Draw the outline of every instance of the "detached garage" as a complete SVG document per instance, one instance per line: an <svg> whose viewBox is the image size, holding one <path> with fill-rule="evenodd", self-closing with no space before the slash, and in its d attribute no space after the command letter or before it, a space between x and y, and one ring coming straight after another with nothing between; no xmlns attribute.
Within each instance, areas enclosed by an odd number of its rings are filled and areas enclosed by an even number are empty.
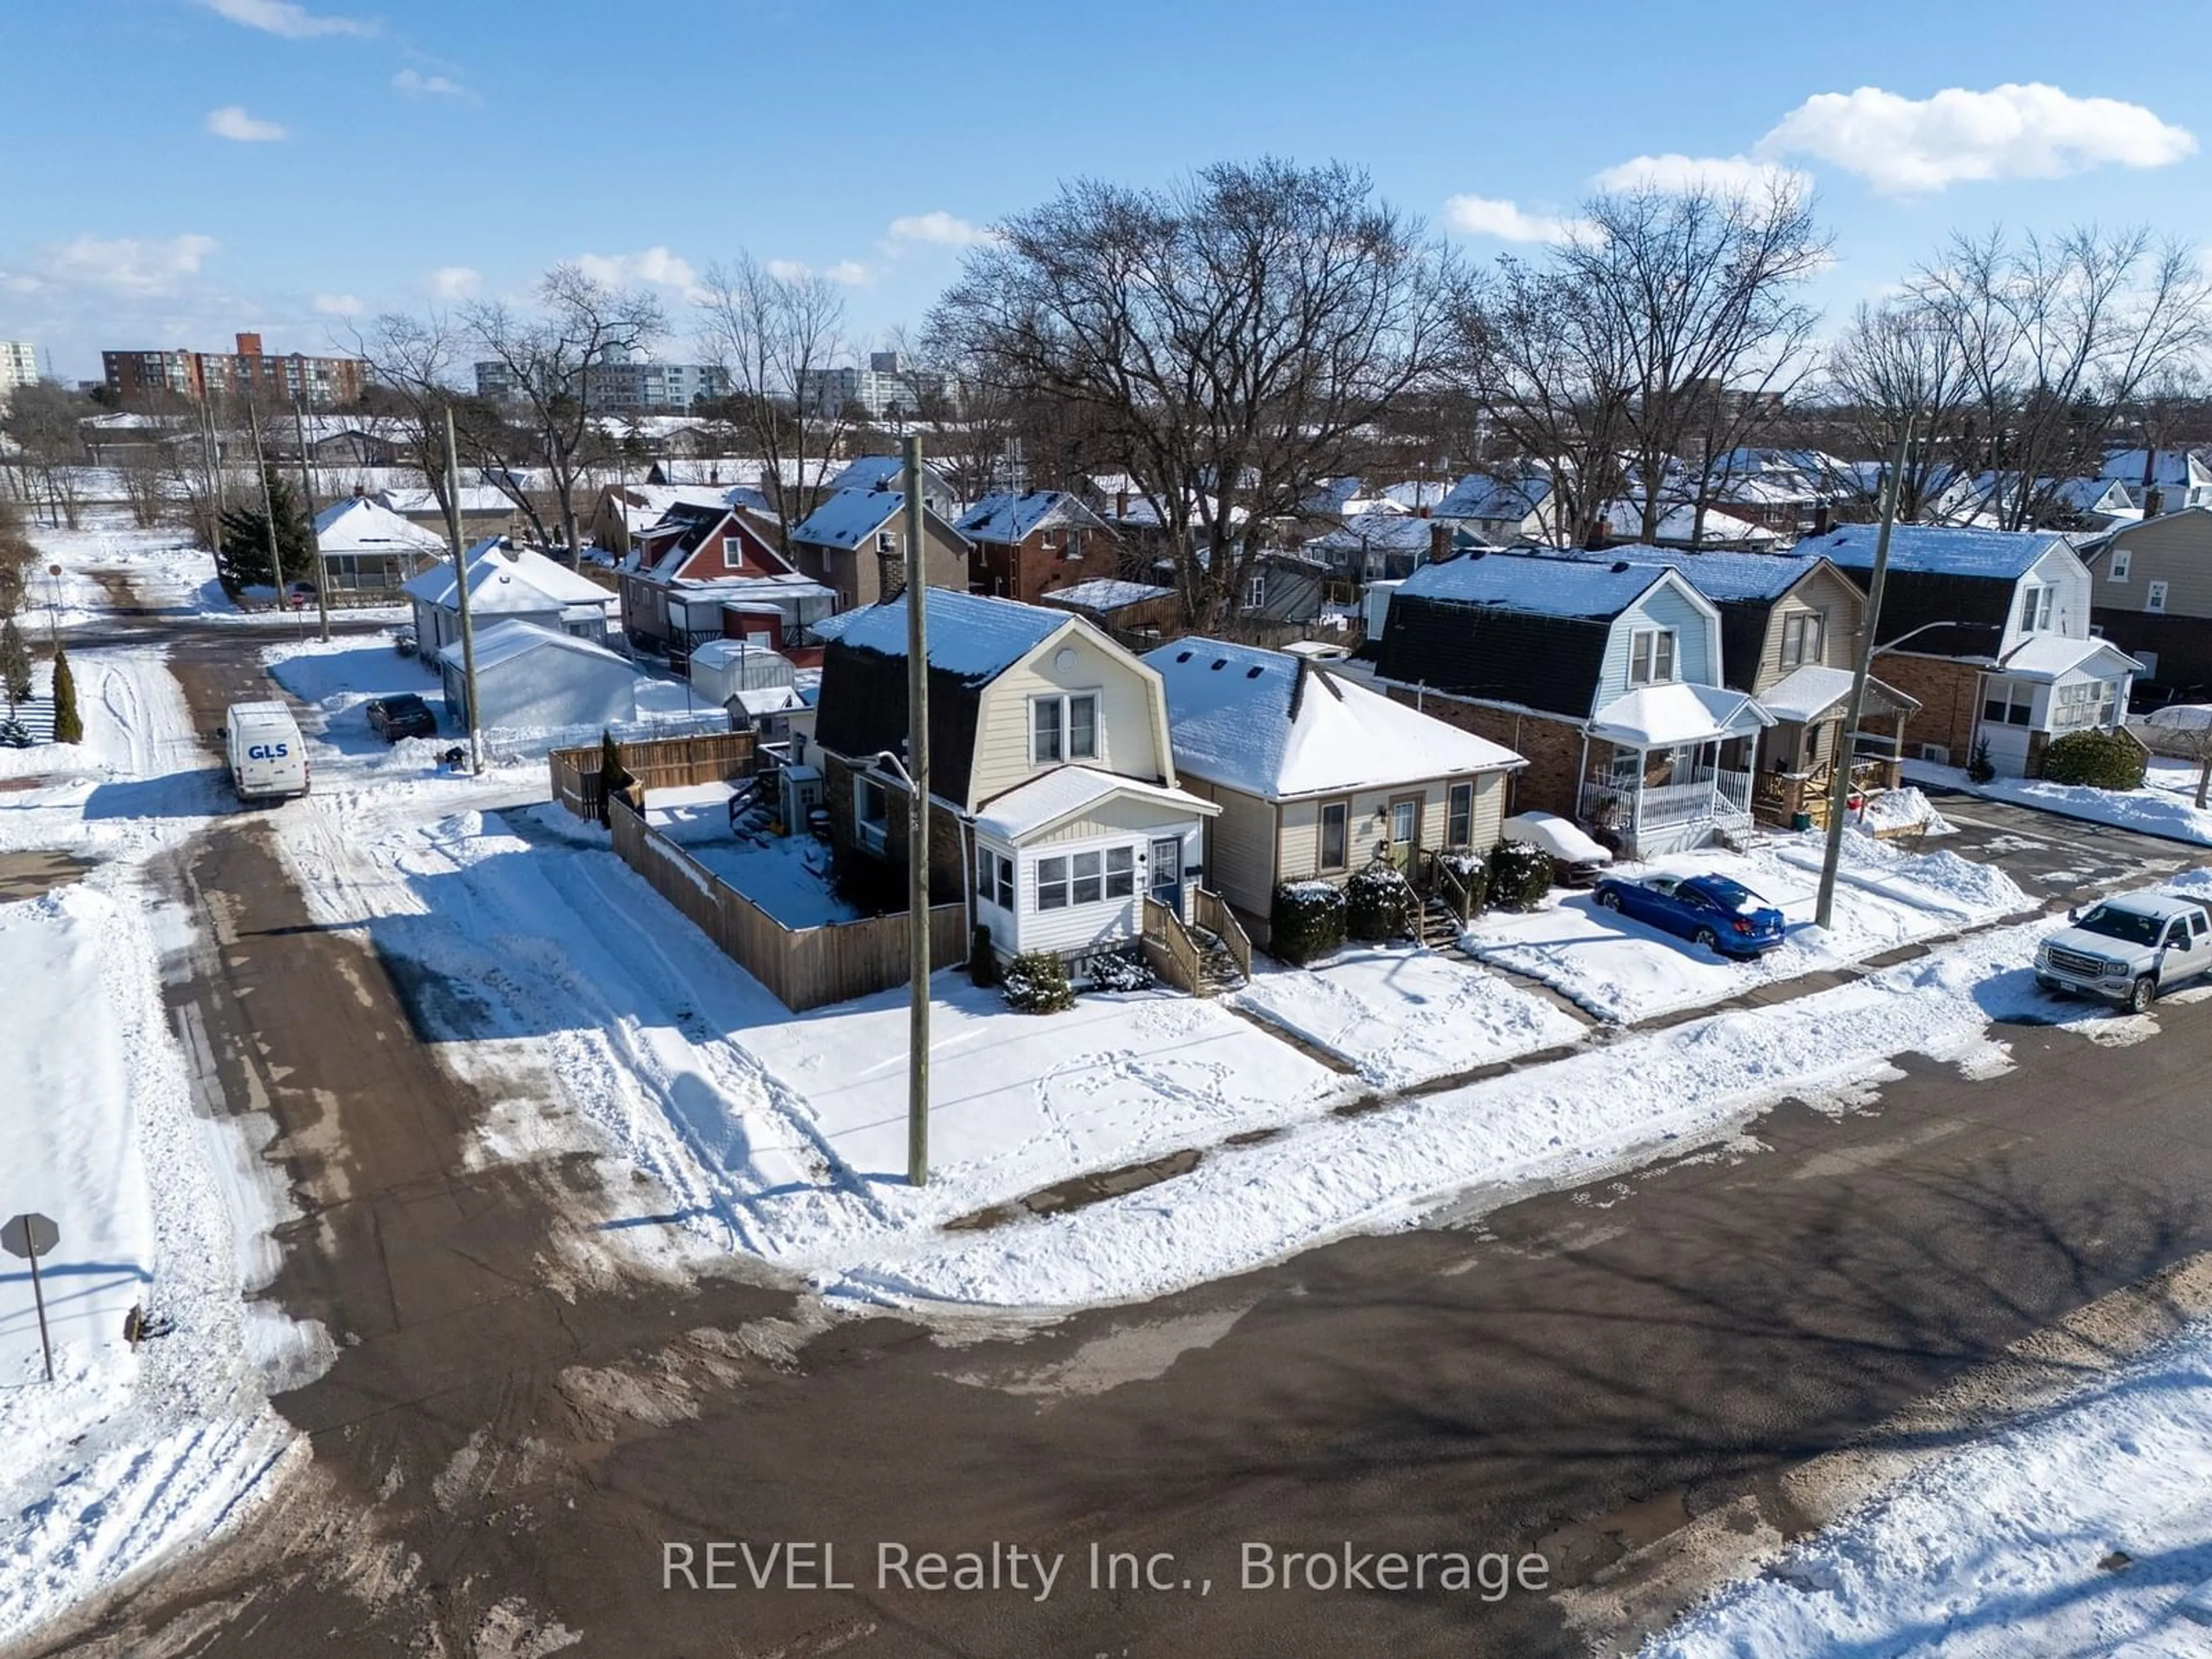
<svg viewBox="0 0 2212 1659"><path fill-rule="evenodd" d="M637 718L638 674L626 659L602 646L528 621L509 620L477 631L475 641L476 685L481 702L478 724L485 729L545 730L632 721ZM462 646L457 640L437 654L448 708L465 723L467 716L466 678Z"/></svg>

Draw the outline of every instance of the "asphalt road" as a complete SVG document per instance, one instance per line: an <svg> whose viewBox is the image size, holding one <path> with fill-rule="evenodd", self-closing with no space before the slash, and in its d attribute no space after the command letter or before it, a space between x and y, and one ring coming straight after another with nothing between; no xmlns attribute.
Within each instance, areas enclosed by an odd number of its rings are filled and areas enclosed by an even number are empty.
<svg viewBox="0 0 2212 1659"><path fill-rule="evenodd" d="M128 1591L33 1652L105 1656L616 1655L622 1659L859 1656L1539 1655L1585 1650L1557 1591L1722 1504L1746 1498L1788 1530L1778 1478L2082 1304L2212 1243L2212 1134L2204 1089L2212 1003L2161 1007L2156 1039L2115 1048L2035 1025L2007 1030L2015 1069L1984 1083L1920 1061L1849 1115L1785 1103L1728 1147L1459 1223L1341 1243L1242 1279L1031 1331L830 1317L793 1289L738 1273L696 1287L577 1276L557 1248L586 1165L467 1167L464 1152L485 1103L422 1039L430 1007L449 1020L467 991L395 972L362 939L316 927L257 818L242 814L197 839L164 874L196 914L202 940L172 1007L208 1036L210 1110L269 1109L304 1218L287 1229L276 1300L337 1337L337 1364L277 1406L313 1439L314 1462L226 1544ZM1542 1555L1545 1590L1241 1589L1246 1543L1285 1551ZM2006 861L2062 899L2095 868L2129 881L2193 860L2185 849L1964 801L1966 840L2023 839ZM755 1588L740 1557L727 1589L663 1588L665 1545L750 1544L834 1544L836 1589ZM931 1589L878 1582L880 1547L1000 1553L999 1588ZM204 729L252 674L244 646L195 635L176 662ZM1049 1596L1006 1583L1005 1547L1066 1558ZM1150 1565L1146 1588L1091 1588L1092 1548Z"/></svg>

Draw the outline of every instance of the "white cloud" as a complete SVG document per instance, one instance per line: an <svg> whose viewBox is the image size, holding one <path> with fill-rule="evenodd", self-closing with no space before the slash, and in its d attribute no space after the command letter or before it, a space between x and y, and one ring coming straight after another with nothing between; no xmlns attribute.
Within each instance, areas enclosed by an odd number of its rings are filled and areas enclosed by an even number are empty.
<svg viewBox="0 0 2212 1659"><path fill-rule="evenodd" d="M41 249L33 256L29 272L12 274L10 283L100 288L127 295L154 295L173 292L185 279L198 274L204 260L221 246L215 238L201 234L185 234L165 239L82 237Z"/></svg>
<svg viewBox="0 0 2212 1659"><path fill-rule="evenodd" d="M965 246L998 240L990 228L977 225L940 210L926 213L895 218L889 226L888 235L893 243L927 243L954 246Z"/></svg>
<svg viewBox="0 0 2212 1659"><path fill-rule="evenodd" d="M234 22L288 39L307 39L331 35L370 36L377 33L374 23L342 16L313 14L292 0L203 0L210 9Z"/></svg>
<svg viewBox="0 0 2212 1659"><path fill-rule="evenodd" d="M764 264L769 275L781 281L795 282L805 280L818 275L833 283L848 286L865 286L871 279L871 273L866 266L860 262L848 259L834 264L818 271L805 262L787 259L770 259Z"/></svg>
<svg viewBox="0 0 2212 1659"><path fill-rule="evenodd" d="M435 297L448 301L455 301L470 297L481 287L481 274L474 269L464 266L447 266L435 269L427 274L423 280L425 288Z"/></svg>
<svg viewBox="0 0 2212 1659"><path fill-rule="evenodd" d="M411 95L465 97L469 95L466 88L459 82L442 75L424 75L410 67L400 70L393 76L391 84L395 90Z"/></svg>
<svg viewBox="0 0 2212 1659"><path fill-rule="evenodd" d="M1511 200L1457 193L1445 200L1445 220L1455 229L1467 234L1492 237L1508 241L1558 243L1572 240L1579 227L1579 221L1523 210Z"/></svg>
<svg viewBox="0 0 2212 1659"><path fill-rule="evenodd" d="M1641 155L1598 173L1592 182L1601 190L1611 191L1682 191L1699 188L1723 194L1761 196L1778 185L1810 185L1808 175L1775 161L1744 156L1694 157L1675 152L1656 155Z"/></svg>
<svg viewBox="0 0 2212 1659"><path fill-rule="evenodd" d="M685 289L695 288L696 279L692 266L664 246L659 245L641 252L609 256L586 253L576 256L574 263L583 274L595 281L616 286L626 286L640 283Z"/></svg>
<svg viewBox="0 0 2212 1659"><path fill-rule="evenodd" d="M2007 83L1983 92L1952 88L1920 100L1874 88L1813 96L1786 115L1756 146L1762 155L1808 155L1856 174L1884 193L1933 192L1960 181L2063 178L2108 164L2144 168L2170 165L2196 152L2197 138L2139 105L2104 98L2077 98L2050 85Z"/></svg>
<svg viewBox="0 0 2212 1659"><path fill-rule="evenodd" d="M311 300L311 308L318 313L334 316L349 317L360 314L365 308L362 301L352 294L316 294Z"/></svg>
<svg viewBox="0 0 2212 1659"><path fill-rule="evenodd" d="M287 130L279 124L251 116L242 106L233 105L215 110L206 117L205 128L209 133L225 139L244 143L279 141L289 137Z"/></svg>

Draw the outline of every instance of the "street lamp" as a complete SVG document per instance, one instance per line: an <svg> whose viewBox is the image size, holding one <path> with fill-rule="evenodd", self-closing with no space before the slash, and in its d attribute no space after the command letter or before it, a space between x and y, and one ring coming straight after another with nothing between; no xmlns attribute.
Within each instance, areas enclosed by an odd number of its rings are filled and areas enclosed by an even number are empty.
<svg viewBox="0 0 2212 1659"><path fill-rule="evenodd" d="M50 623L50 646L58 649L58 620L59 597L59 581L64 568L58 562L49 564L47 571L50 580L49 616Z"/></svg>

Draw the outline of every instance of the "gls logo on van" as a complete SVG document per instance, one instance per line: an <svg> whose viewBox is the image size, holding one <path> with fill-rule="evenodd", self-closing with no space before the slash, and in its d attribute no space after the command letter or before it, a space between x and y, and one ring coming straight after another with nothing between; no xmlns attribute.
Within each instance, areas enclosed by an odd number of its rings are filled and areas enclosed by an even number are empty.
<svg viewBox="0 0 2212 1659"><path fill-rule="evenodd" d="M247 753L250 758L257 760L270 760L283 758L289 755L289 744L280 743L272 744L255 744L249 747Z"/></svg>

